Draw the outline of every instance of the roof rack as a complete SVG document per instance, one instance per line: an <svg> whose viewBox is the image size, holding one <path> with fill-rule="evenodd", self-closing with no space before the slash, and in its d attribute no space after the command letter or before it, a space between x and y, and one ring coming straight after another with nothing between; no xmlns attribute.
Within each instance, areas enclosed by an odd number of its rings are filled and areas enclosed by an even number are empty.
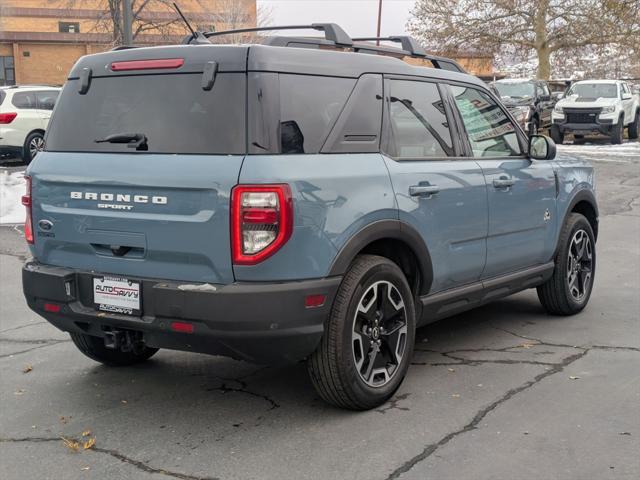
<svg viewBox="0 0 640 480"><path fill-rule="evenodd" d="M407 36L390 36L388 37L362 37L353 39L354 42L385 41L400 43L402 49L410 54L410 56L419 57L426 57L427 53L417 41L413 37Z"/></svg>
<svg viewBox="0 0 640 480"><path fill-rule="evenodd" d="M347 33L339 26L333 23L314 23L309 25L293 25L279 26L259 27L238 29L222 31L204 32L202 35L206 38L232 34L256 32L264 31L287 30L297 30L310 29L323 31L325 35L325 40L332 42L338 46L352 46L353 42Z"/></svg>

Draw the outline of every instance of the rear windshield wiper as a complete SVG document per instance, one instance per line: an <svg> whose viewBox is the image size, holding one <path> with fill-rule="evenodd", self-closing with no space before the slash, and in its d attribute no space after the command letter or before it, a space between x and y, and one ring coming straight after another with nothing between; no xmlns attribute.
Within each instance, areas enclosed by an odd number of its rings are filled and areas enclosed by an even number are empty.
<svg viewBox="0 0 640 480"><path fill-rule="evenodd" d="M120 134L113 134L106 137L102 139L96 139L94 143L104 143L123 144L127 144L129 148L134 148L140 151L148 151L148 140L145 134L137 133L122 133Z"/></svg>

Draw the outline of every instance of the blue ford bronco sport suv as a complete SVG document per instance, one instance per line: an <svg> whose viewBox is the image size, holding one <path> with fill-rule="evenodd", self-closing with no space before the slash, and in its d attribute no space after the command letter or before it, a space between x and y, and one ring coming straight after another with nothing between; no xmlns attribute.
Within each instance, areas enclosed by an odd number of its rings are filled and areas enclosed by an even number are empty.
<svg viewBox="0 0 640 480"><path fill-rule="evenodd" d="M206 39L220 34L194 34L186 45L123 49L82 57L71 71L56 106L46 140L46 148L28 168L26 237L33 257L23 268L24 291L29 307L70 336L82 353L106 365L127 365L146 360L161 348L207 353L268 364L306 360L311 380L321 398L346 409L369 409L387 401L399 387L411 362L416 328L525 289L535 288L548 313L571 316L586 307L594 281L598 219L592 167L579 159L555 159L555 144L543 135L527 137L501 103L479 79L459 71L454 61L427 56L410 37L393 37L402 48L378 47L362 39L351 39L335 24L314 25L326 38L272 37L261 45L214 45ZM414 56L433 66L415 67L399 59Z"/></svg>

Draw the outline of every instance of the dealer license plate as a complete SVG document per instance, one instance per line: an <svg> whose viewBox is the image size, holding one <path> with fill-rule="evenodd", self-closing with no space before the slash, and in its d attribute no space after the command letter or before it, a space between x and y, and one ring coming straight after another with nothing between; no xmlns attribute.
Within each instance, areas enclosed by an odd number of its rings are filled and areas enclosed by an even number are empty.
<svg viewBox="0 0 640 480"><path fill-rule="evenodd" d="M123 278L117 277L103 276L105 277L94 277L93 282L94 300L95 308L102 311L130 315L140 315L141 311L140 306L140 283Z"/></svg>

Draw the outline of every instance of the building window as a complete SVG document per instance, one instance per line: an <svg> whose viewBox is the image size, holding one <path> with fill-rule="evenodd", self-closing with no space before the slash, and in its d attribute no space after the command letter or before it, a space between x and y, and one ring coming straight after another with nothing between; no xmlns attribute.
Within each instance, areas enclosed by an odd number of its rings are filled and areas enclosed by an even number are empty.
<svg viewBox="0 0 640 480"><path fill-rule="evenodd" d="M77 22L59 22L59 32L62 33L80 33L80 24Z"/></svg>
<svg viewBox="0 0 640 480"><path fill-rule="evenodd" d="M13 85L15 84L15 80L14 59L12 56L0 56L0 86Z"/></svg>

